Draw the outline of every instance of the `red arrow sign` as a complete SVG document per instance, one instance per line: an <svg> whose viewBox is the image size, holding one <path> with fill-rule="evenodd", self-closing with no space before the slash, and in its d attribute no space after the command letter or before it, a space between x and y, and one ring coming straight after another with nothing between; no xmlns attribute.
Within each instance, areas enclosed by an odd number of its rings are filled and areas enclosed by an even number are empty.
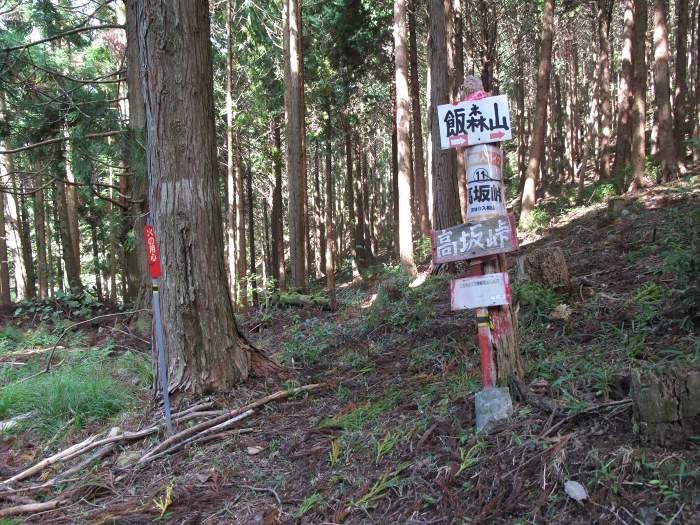
<svg viewBox="0 0 700 525"><path fill-rule="evenodd" d="M492 133L489 135L491 139L499 139L501 138L506 134L502 131L498 131L500 132Z"/></svg>
<svg viewBox="0 0 700 525"><path fill-rule="evenodd" d="M144 231L149 269L152 279L158 279L161 275L161 270L158 250L154 228L151 226L145 226Z"/></svg>

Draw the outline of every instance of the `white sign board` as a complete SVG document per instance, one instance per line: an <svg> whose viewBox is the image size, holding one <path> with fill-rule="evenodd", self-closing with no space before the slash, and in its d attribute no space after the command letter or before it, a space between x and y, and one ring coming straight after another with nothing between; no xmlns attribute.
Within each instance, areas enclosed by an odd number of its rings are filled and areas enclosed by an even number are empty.
<svg viewBox="0 0 700 525"><path fill-rule="evenodd" d="M439 105L437 109L442 149L461 148L472 145L499 142L512 139L512 134L508 99L505 94L473 101L463 101L456 104Z"/></svg>
<svg viewBox="0 0 700 525"><path fill-rule="evenodd" d="M506 272L490 274L454 280L451 283L451 309L456 310L473 309L493 306L506 305L510 303L510 293L509 278Z"/></svg>

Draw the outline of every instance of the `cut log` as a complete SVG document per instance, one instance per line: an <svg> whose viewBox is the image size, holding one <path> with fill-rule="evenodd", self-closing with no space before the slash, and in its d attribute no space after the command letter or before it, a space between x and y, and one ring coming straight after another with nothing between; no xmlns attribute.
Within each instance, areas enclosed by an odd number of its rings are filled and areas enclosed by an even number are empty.
<svg viewBox="0 0 700 525"><path fill-rule="evenodd" d="M330 303L329 298L312 295L307 295L291 292L276 294L273 298L273 304L277 304L285 306L306 307L304 306L317 307L327 310L330 310Z"/></svg>
<svg viewBox="0 0 700 525"><path fill-rule="evenodd" d="M688 446L690 436L700 435L700 369L664 368L659 370L637 370L632 373L631 392L634 403L635 419L642 439L648 443L664 446Z"/></svg>
<svg viewBox="0 0 700 525"><path fill-rule="evenodd" d="M526 273L530 280L541 283L559 290L571 290L570 275L564 254L561 248L555 247L549 248L540 248L526 254L524 264Z"/></svg>

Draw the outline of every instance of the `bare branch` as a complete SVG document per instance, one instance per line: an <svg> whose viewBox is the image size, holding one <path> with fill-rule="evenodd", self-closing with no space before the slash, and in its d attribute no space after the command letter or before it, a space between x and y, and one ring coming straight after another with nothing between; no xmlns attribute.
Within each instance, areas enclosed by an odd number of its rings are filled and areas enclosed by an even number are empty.
<svg viewBox="0 0 700 525"><path fill-rule="evenodd" d="M59 137L17 148L8 150L0 150L0 154L8 155L9 154L13 154L43 146L62 142L68 140L101 138L128 133L128 130L114 130L112 131L85 135L81 137Z"/></svg>
<svg viewBox="0 0 700 525"><path fill-rule="evenodd" d="M37 45L55 40L78 33L102 29L125 29L125 25L113 24L102 24L100 25L78 27L43 39L25 44L2 49L3 52L9 52L28 48Z"/></svg>

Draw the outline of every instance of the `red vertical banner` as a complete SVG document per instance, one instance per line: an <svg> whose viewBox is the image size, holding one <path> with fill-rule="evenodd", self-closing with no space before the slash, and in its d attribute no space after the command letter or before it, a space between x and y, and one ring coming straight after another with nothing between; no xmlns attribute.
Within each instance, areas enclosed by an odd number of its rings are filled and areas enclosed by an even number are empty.
<svg viewBox="0 0 700 525"><path fill-rule="evenodd" d="M150 274L152 279L158 279L161 275L161 270L158 250L154 228L151 226L144 226L144 232L148 262Z"/></svg>

